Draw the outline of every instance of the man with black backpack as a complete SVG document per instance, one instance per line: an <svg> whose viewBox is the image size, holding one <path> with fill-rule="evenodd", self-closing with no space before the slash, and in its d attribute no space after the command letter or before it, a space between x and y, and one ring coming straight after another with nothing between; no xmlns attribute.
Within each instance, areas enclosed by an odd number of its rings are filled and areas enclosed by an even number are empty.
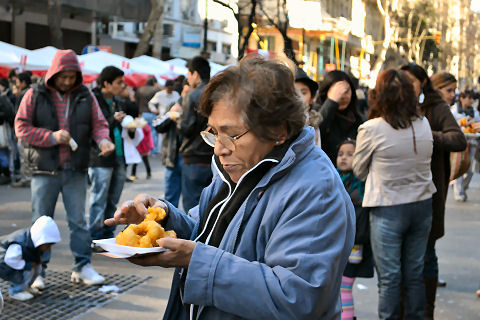
<svg viewBox="0 0 480 320"><path fill-rule="evenodd" d="M74 259L73 270L71 278L73 282L82 282L88 285L101 284L106 280L91 267L91 240L85 216L86 174L89 161L90 143L93 138L104 157L108 155L116 149L109 137L108 125L93 94L82 84L83 80L76 54L71 50L58 50L42 84L28 90L21 101L15 120L15 129L17 137L21 140L24 146L25 165L30 169L33 175L31 183L33 221L43 215L53 216L58 194L62 193L70 234L70 246ZM40 290L44 287L43 277L38 277L32 286Z"/></svg>

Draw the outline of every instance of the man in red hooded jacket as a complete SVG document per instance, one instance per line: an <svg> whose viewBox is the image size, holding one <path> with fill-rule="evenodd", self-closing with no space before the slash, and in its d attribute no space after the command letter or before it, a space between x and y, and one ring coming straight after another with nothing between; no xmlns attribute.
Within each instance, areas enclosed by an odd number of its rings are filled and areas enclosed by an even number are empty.
<svg viewBox="0 0 480 320"><path fill-rule="evenodd" d="M85 215L86 173L89 161L89 152L92 139L99 146L102 155L107 155L114 151L114 146L109 137L109 128L95 98L89 90L82 84L83 80L76 54L71 50L59 50L56 54L42 84L28 90L21 101L15 120L15 129L17 137L24 145L25 166L33 175L31 183L33 222L42 215L53 216L58 195L61 191L70 231L70 246L74 259L71 280L75 282L83 281L87 285L101 284L106 280L91 267L91 241ZM44 285L43 277L39 276L32 286L38 289L43 289Z"/></svg>

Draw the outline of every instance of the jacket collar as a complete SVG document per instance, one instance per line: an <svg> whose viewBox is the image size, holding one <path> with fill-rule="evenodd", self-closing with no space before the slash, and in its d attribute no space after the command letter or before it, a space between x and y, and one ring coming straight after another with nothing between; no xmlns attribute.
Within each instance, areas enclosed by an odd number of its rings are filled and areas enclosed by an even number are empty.
<svg viewBox="0 0 480 320"><path fill-rule="evenodd" d="M265 186L271 182L286 174L291 167L308 153L312 151L315 146L314 143L314 128L307 126L302 129L302 130L296 139L293 141L283 157L279 162L279 163L266 173L264 177L259 182L258 186ZM220 179L225 182L228 182L223 172L221 166L217 166L215 159L215 156L212 156L212 171L215 179ZM249 173L247 171L244 175Z"/></svg>

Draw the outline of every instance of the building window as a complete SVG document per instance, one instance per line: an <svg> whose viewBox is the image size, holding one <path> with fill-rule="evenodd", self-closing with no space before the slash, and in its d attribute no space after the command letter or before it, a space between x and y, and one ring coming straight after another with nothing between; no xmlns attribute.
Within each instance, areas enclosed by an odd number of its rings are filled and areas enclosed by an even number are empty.
<svg viewBox="0 0 480 320"><path fill-rule="evenodd" d="M230 55L231 53L231 45L229 44L222 44L222 53L226 55Z"/></svg>
<svg viewBox="0 0 480 320"><path fill-rule="evenodd" d="M210 52L216 52L217 50L217 43L212 41L207 41L207 51Z"/></svg>
<svg viewBox="0 0 480 320"><path fill-rule="evenodd" d="M174 36L173 35L173 29L174 25L172 24L163 24L163 36L170 37Z"/></svg>

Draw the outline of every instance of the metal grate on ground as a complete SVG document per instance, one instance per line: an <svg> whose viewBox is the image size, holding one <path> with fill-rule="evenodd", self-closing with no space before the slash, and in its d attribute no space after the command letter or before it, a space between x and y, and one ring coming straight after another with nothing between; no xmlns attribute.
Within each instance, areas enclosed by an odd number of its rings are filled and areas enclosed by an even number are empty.
<svg viewBox="0 0 480 320"><path fill-rule="evenodd" d="M8 296L8 283L0 279L0 286L5 302L3 311L0 315L0 319L45 320L58 320L71 319L87 312L89 309L96 308L105 304L119 295L149 280L152 277L142 277L135 275L102 275L106 278L105 285L115 285L121 290L116 293L104 293L99 291L100 286L87 286L83 284L75 284L70 281L71 272L68 271L62 272L51 270L47 270L45 281L46 286L43 293L30 300L22 302L12 299Z"/></svg>

